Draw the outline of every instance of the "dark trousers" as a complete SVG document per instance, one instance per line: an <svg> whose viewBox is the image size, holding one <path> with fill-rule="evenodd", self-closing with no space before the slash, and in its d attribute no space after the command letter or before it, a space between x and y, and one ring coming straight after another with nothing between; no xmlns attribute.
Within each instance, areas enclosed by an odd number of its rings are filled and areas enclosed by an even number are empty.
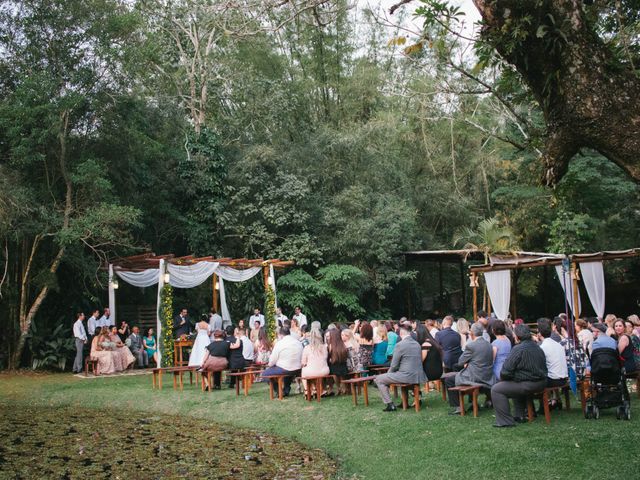
<svg viewBox="0 0 640 480"><path fill-rule="evenodd" d="M449 403L451 407L458 408L460 405L458 392L451 392L449 389L456 386L456 373L451 372L444 375L444 386L447 390L447 395Z"/></svg>
<svg viewBox="0 0 640 480"><path fill-rule="evenodd" d="M285 377L283 381L283 395L289 395L292 381L297 371L291 371L285 370L278 366L275 366L267 368L267 369L261 374L265 376L276 375L283 375L285 374L290 376Z"/></svg>
<svg viewBox="0 0 640 480"><path fill-rule="evenodd" d="M546 379L534 382L528 381L523 382L501 381L495 384L491 390L491 395L496 418L496 424L500 426L511 425L515 424L514 418L511 413L509 398L514 399L514 413L516 417L525 417L526 400L528 396L545 388L546 384Z"/></svg>

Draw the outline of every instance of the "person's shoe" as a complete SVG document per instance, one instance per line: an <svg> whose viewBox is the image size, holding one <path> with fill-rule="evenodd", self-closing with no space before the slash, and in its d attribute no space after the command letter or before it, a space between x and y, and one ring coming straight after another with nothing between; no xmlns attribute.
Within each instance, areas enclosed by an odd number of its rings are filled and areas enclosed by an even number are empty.
<svg viewBox="0 0 640 480"><path fill-rule="evenodd" d="M514 421L518 423L527 423L528 421L528 419L523 417L514 417Z"/></svg>
<svg viewBox="0 0 640 480"><path fill-rule="evenodd" d="M461 414L461 410L460 408L456 408L448 413L448 415L459 415Z"/></svg>
<svg viewBox="0 0 640 480"><path fill-rule="evenodd" d="M516 427L516 425L515 424L511 424L503 425L494 424L493 427L496 428L507 428Z"/></svg>
<svg viewBox="0 0 640 480"><path fill-rule="evenodd" d="M390 403L388 404L387 404L385 409L383 409L383 412L390 412L397 411L397 409L394 403Z"/></svg>

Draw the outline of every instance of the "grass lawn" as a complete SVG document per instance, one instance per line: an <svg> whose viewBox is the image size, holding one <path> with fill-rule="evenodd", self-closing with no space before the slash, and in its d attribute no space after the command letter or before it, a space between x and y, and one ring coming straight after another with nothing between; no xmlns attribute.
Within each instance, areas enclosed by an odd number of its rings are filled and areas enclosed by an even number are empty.
<svg viewBox="0 0 640 480"><path fill-rule="evenodd" d="M117 409L121 418L138 415L163 414L186 416L240 428L248 428L292 439L313 448L321 448L338 461L338 478L380 479L391 480L396 478L463 479L536 478L540 479L591 478L637 478L640 465L635 454L640 441L635 410L631 422L616 420L615 409L604 410L599 420L584 420L577 398L570 412L552 412L552 424L547 426L542 419L510 429L494 429L493 411L481 409L479 418L447 416L448 408L436 391L427 395L427 405L418 415L414 410L385 413L376 388L370 388L370 407L353 407L350 397L333 397L318 403L307 403L299 394L281 401L269 401L267 385L255 384L248 397L235 397L235 391L225 390L206 393L187 385L184 392L172 391L170 378L166 376L163 391L152 391L150 375L81 380L68 374L54 374L41 376L0 374L0 402L7 410L45 406L67 406L94 409ZM640 403L633 394L632 409ZM122 455L127 456L123 445Z"/></svg>

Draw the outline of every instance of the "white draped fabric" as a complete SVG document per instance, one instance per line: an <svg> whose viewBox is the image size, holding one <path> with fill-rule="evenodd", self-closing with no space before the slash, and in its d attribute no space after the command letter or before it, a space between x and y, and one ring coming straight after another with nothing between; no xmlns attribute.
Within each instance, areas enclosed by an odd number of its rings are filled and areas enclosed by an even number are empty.
<svg viewBox="0 0 640 480"><path fill-rule="evenodd" d="M487 286L488 293L496 315L498 319L505 320L509 312L511 289L511 275L509 270L498 270L500 271L485 272L484 275Z"/></svg>
<svg viewBox="0 0 640 480"><path fill-rule="evenodd" d="M202 261L192 265L182 265L168 264L167 269L171 279L169 281L172 286L178 288L193 288L205 282L219 267L219 262L206 262Z"/></svg>
<svg viewBox="0 0 640 480"><path fill-rule="evenodd" d="M604 278L603 263L601 262L596 262L580 263L580 269L582 273L582 278L590 301L598 318L604 318L605 306L605 283Z"/></svg>
<svg viewBox="0 0 640 480"><path fill-rule="evenodd" d="M110 319L112 319L114 325L117 325L116 320L116 311L115 294L115 290L113 284L114 279L115 281L114 274L113 265L109 263L109 273L108 292L108 296L110 315Z"/></svg>
<svg viewBox="0 0 640 480"><path fill-rule="evenodd" d="M151 269L147 269L139 272L115 270L115 274L128 283L134 286L143 288L148 287L154 285L158 282L158 269L155 268Z"/></svg>
<svg viewBox="0 0 640 480"><path fill-rule="evenodd" d="M159 365L162 365L162 350L160 349L160 345L162 341L162 328L161 305L161 293L163 288L165 284L164 280L165 268L165 259L160 259L159 267L156 272L158 285L157 295L156 316L156 339L157 351L159 359ZM168 351L167 354L171 354Z"/></svg>
<svg viewBox="0 0 640 480"><path fill-rule="evenodd" d="M570 271L564 272L562 265L556 265L556 271L560 284L564 291L566 300L572 312L573 312L574 308L572 293L576 294L578 299L578 307L581 311L581 300L578 291L577 293L573 292L573 286ZM577 318L580 314L580 310L578 313L574 312L574 314Z"/></svg>
<svg viewBox="0 0 640 480"><path fill-rule="evenodd" d="M221 310L221 314L223 321L223 326L227 322L231 322L231 319L226 300L226 295L224 285L224 281L222 277L219 277L218 281L219 287L219 291Z"/></svg>
<svg viewBox="0 0 640 480"><path fill-rule="evenodd" d="M242 282L252 278L261 271L261 267L254 267L244 270L239 270L229 267L218 267L215 272L219 278L219 289L221 308L221 314L224 323L226 321L231 321L231 319L226 300L226 295L224 287L224 280L228 280L234 282Z"/></svg>
<svg viewBox="0 0 640 480"><path fill-rule="evenodd" d="M271 288L272 286L274 293L274 308L278 309L277 308L278 306L277 297L276 284L275 273L274 269L273 264L269 264L270 273L270 277L272 280Z"/></svg>

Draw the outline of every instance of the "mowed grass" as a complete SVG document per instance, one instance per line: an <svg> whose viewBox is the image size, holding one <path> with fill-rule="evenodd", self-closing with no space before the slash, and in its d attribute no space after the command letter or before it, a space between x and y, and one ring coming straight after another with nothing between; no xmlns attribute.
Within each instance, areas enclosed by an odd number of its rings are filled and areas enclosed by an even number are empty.
<svg viewBox="0 0 640 480"><path fill-rule="evenodd" d="M123 418L149 412L183 415L242 428L249 428L290 438L314 448L321 448L339 462L339 478L381 479L410 478L448 479L575 478L637 478L640 466L636 453L640 440L635 408L640 404L634 395L632 401L632 421L617 421L614 409L604 410L600 419L587 421L583 418L578 400L574 399L571 412L552 412L552 425L546 425L543 419L511 429L494 429L493 410L481 409L479 418L448 416L449 407L435 391L426 396L426 406L418 414L414 410L382 413L383 405L375 388L370 388L370 407L353 406L350 397L335 397L308 404L300 394L281 401L270 401L265 384L255 384L246 398L228 389L206 393L187 384L183 392L172 390L170 376L166 376L163 391L152 390L150 375L82 380L67 374L42 375L0 375L0 401L11 408L45 405L74 405L94 409L117 409Z"/></svg>

